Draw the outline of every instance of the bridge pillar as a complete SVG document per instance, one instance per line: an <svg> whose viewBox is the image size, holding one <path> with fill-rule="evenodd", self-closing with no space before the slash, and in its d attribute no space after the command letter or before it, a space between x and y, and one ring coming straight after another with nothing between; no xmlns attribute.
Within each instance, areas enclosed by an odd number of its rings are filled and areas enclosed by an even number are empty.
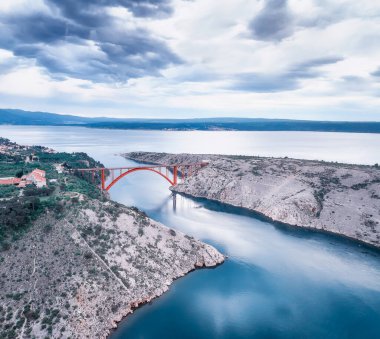
<svg viewBox="0 0 380 339"><path fill-rule="evenodd" d="M101 171L101 189L104 190L105 190L105 171L103 168Z"/></svg>
<svg viewBox="0 0 380 339"><path fill-rule="evenodd" d="M176 185L177 185L178 177L178 167L176 166L174 166L173 173L173 184Z"/></svg>

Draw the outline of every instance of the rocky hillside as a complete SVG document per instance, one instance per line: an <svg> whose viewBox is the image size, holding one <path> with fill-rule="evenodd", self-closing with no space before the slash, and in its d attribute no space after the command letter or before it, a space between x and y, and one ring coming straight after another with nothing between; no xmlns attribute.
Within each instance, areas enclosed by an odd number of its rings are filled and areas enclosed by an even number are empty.
<svg viewBox="0 0 380 339"><path fill-rule="evenodd" d="M0 185L0 338L104 338L122 317L132 312L134 308L162 294L174 280L197 268L216 266L224 261L224 257L212 247L179 232L168 228L150 219L143 213L134 208L129 208L108 200L98 187L100 178L82 175L76 168L103 166L84 153L61 153L39 146L21 146L0 137L0 177L19 177L37 168L46 171L47 186L40 188L30 183L24 187Z"/></svg>
<svg viewBox="0 0 380 339"><path fill-rule="evenodd" d="M150 219L143 213L135 209L128 208L110 201L104 202L80 196L79 202L67 201L59 215L52 211L47 211L36 220L24 236L12 243L9 249L0 252L0 338L105 338L115 324L140 304L149 301L165 292L173 280L199 267L211 267L223 262L224 257L213 248L177 231L168 228Z"/></svg>
<svg viewBox="0 0 380 339"><path fill-rule="evenodd" d="M236 206L243 207L261 213L273 220L292 225L324 230L359 240L375 246L380 247L380 168L376 166L363 166L281 158L177 154L136 152L123 155L137 161L153 163L188 163L208 159L210 164L200 170L192 177L172 189L177 192L214 200Z"/></svg>

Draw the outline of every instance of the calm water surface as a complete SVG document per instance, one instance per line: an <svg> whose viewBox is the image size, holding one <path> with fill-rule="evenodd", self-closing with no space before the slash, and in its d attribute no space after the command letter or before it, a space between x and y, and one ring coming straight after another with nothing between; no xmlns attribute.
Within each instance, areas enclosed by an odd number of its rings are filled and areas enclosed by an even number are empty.
<svg viewBox="0 0 380 339"><path fill-rule="evenodd" d="M166 182L152 173L138 172L126 177L111 190L111 198L128 205L134 205L144 210L153 218L169 226L210 243L230 257L225 264L214 269L196 271L175 282L169 292L152 303L141 308L122 322L111 338L379 338L380 328L380 254L351 242L320 234L280 227L253 217L224 208L217 204L195 201L176 195L176 210ZM379 162L380 135L323 133L265 132L169 132L96 130L64 127L13 127L1 126L0 135L24 144L43 144L61 151L85 151L108 166L134 164L114 154L119 152L139 150L177 152L219 153L281 156L369 164Z"/></svg>

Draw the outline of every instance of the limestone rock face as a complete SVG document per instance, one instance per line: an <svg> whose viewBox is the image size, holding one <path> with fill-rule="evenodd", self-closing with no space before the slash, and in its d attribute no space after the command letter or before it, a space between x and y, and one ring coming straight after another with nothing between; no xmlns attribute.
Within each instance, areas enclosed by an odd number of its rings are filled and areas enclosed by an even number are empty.
<svg viewBox="0 0 380 339"><path fill-rule="evenodd" d="M134 308L159 296L166 291L174 280L197 268L216 266L224 261L224 256L211 246L203 243L176 230L170 229L148 218L144 213L132 208L128 208L110 201L102 202L98 200L84 199L79 203L67 206L64 216L56 217L53 212L46 214L35 222L25 235L13 243L10 249L0 253L0 315L2 319L0 326L0 337L36 338L105 338L123 317L132 312ZM9 332L15 326L14 332Z"/></svg>
<svg viewBox="0 0 380 339"><path fill-rule="evenodd" d="M250 209L260 213L276 221L299 226L325 230L349 237L380 247L380 169L375 167L321 162L283 158L274 158L231 156L133 152L123 156L137 161L162 164L187 163L209 160L210 164L200 170L192 177L172 188L176 192L188 194L192 196L216 200L225 203Z"/></svg>

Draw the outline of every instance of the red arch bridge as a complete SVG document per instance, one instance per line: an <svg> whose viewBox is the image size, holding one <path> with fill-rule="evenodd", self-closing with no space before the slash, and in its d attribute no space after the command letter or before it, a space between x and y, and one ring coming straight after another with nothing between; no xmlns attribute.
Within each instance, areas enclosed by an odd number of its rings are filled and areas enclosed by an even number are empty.
<svg viewBox="0 0 380 339"><path fill-rule="evenodd" d="M100 177L100 186L102 190L108 191L120 180L124 177L132 173L139 171L151 171L161 176L169 182L171 186L177 185L181 179L182 183L189 177L193 175L201 168L208 165L208 162L202 162L186 164L164 165L154 165L131 167L105 168L87 168L73 169L73 171L85 178L86 178L95 184Z"/></svg>

